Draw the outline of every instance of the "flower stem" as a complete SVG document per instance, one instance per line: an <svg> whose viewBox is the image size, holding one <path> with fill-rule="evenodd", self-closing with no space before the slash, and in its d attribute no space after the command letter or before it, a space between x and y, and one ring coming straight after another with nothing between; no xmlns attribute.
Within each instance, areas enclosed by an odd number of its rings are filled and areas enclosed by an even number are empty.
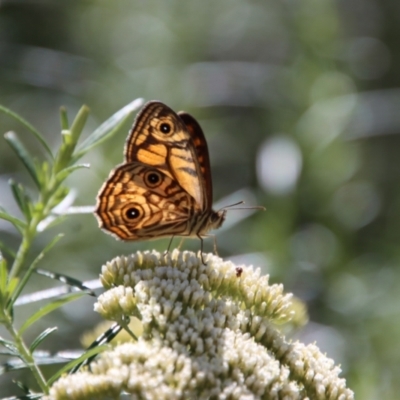
<svg viewBox="0 0 400 400"><path fill-rule="evenodd" d="M31 371L35 378L43 393L48 394L48 386L44 377L41 371L35 361L33 356L23 340L22 336L19 333L15 328L11 317L9 313L5 311L3 321L6 328L14 339L15 346L16 346L19 352L20 356L26 365Z"/></svg>

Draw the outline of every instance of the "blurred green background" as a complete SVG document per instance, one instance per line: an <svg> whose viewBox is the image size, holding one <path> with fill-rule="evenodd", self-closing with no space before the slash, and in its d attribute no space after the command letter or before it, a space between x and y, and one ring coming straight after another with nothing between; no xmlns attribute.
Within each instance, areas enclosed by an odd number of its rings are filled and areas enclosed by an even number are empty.
<svg viewBox="0 0 400 400"><path fill-rule="evenodd" d="M161 100L177 111L183 109L194 115L203 127L209 146L214 186L214 200L226 205L246 197L248 205L264 205L268 209L238 221L246 212L228 212L229 229L217 232L219 255L240 262L262 266L273 282L283 282L286 288L307 303L311 322L295 337L307 343L314 342L342 367L344 377L359 399L396 399L400 390L400 268L400 164L399 160L400 138L400 3L395 0L297 0L246 1L242 0L146 1L4 1L0 2L0 103L25 117L41 131L56 150L60 142L59 106L66 105L71 119L83 103L92 108L86 136L113 113L136 97ZM42 262L40 266L84 280L96 278L102 264L116 255L154 248L164 251L169 241L122 243L100 231L93 215L78 215L39 237L36 243L36 254L59 230L67 234ZM92 169L78 171L67 181L76 194L75 205L94 205L96 193L112 168L122 161L123 147L129 125L117 135L85 157ZM79 348L79 335L100 321L92 311L93 299L83 299L45 319L45 325L36 324L27 334L34 337L47 326L59 325L59 330L47 344L52 351ZM10 211L17 213L7 182L10 177L35 189L19 162L2 137L0 141L0 204ZM45 157L31 136L10 118L0 113L1 132L15 130L37 157ZM0 240L15 249L20 239L10 225L0 221ZM0 380L2 396L16 392L8 375ZM31 291L53 285L48 279L38 277L32 285ZM24 320L38 305L20 308L17 318ZM199 242L187 240L183 248L197 250ZM26 375L11 375L30 383ZM211 251L212 243L207 241L205 249Z"/></svg>

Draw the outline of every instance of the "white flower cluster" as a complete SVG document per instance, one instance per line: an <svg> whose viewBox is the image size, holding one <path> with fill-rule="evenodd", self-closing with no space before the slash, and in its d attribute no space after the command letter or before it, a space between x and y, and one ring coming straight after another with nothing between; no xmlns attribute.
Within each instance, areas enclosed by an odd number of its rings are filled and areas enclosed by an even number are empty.
<svg viewBox="0 0 400 400"><path fill-rule="evenodd" d="M98 298L95 308L105 318L120 322L125 316L137 316L143 324L143 334L137 342L126 343L102 354L98 360L91 364L91 372L85 371L61 378L51 389L51 399L97 399L116 398L122 393L129 393L133 399L145 398L150 399L308 399L353 399L353 394L339 377L340 369L314 345L308 346L287 342L275 323L289 322L293 314L290 301L291 295L284 294L282 285L268 285L268 276L261 276L260 271L226 262L213 255L206 255L206 265L193 253L175 251L164 256L156 252L138 253L128 257L118 257L102 267L101 281L108 290Z"/></svg>

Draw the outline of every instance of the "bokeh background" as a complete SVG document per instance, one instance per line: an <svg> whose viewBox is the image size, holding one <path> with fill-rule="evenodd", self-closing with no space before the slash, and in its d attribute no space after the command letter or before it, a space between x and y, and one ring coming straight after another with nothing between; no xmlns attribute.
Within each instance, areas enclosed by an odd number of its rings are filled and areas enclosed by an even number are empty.
<svg viewBox="0 0 400 400"><path fill-rule="evenodd" d="M400 3L395 0L282 0L260 1L228 0L157 0L71 1L65 2L4 0L0 2L0 103L25 117L42 132L55 150L60 142L59 106L66 105L71 120L83 103L92 109L85 136L116 111L136 97L161 100L177 111L183 109L197 117L207 137L211 158L215 200L224 205L246 197L248 205L266 205L267 212L258 212L241 221L243 211L228 212L229 228L217 233L220 255L263 268L273 282L283 282L286 288L307 303L311 322L295 336L306 343L314 341L342 367L344 377L359 399L396 399L400 390L400 245L400 72ZM65 237L43 261L40 266L81 279L95 279L103 262L119 254L154 248L164 250L169 241L122 243L100 231L93 215L78 215L39 237L32 257L59 231L65 232ZM78 171L68 182L76 194L75 205L94 205L96 193L112 167L121 162L128 127L85 157L92 169ZM47 326L59 325L59 331L45 344L53 351L79 348L79 335L100 321L92 311L93 299L82 299L34 326L26 335L33 338ZM0 204L17 214L7 182L10 177L35 190L27 174L4 140L0 138ZM38 159L45 156L27 131L8 117L0 113L0 131L15 130ZM0 240L15 249L20 240L9 224L0 222ZM17 392L8 375L0 380L2 396ZM42 277L34 280L31 291L49 287L52 283ZM17 318L24 320L38 305L20 308ZM198 242L187 240L184 248L198 250ZM27 375L12 375L29 383Z"/></svg>

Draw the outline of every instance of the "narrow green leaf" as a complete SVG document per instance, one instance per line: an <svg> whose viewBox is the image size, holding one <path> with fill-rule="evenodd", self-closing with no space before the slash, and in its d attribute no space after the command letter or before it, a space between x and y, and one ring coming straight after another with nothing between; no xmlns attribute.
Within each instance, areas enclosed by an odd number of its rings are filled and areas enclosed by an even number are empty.
<svg viewBox="0 0 400 400"><path fill-rule="evenodd" d="M76 144L79 139L79 138L86 123L89 113L89 108L85 105L83 105L79 111L72 124L70 128L71 135L73 144Z"/></svg>
<svg viewBox="0 0 400 400"><path fill-rule="evenodd" d="M64 364L64 365L68 362L72 361L76 358L81 356L83 352L79 351L64 350L62 353L51 354L47 351L37 351L33 353L34 360L35 364L39 366L60 364ZM18 370L25 370L30 367L20 359L9 360L4 368L4 364L0 366L0 375L6 370L5 372L13 371ZM8 353L4 352L5 355L9 355Z"/></svg>
<svg viewBox="0 0 400 400"><path fill-rule="evenodd" d="M80 158L92 148L115 134L126 121L131 118L132 113L137 109L143 104L143 99L139 98L130 103L118 111L114 114L108 119L104 122L78 147L77 152L74 157L74 161Z"/></svg>
<svg viewBox="0 0 400 400"><path fill-rule="evenodd" d="M76 153L74 155L72 159L73 164L74 163L91 149L96 146L107 140L116 134L126 122L127 120L131 120L133 116L129 115L118 124L112 130L104 131L104 135L103 135L97 140L87 147L80 150ZM93 132L93 136L96 132L99 132L99 130L97 130Z"/></svg>
<svg viewBox="0 0 400 400"><path fill-rule="evenodd" d="M69 276L41 269L36 269L36 273L40 275L45 276L51 279L56 280L57 280L68 285L79 289L80 290L87 292L90 296L95 296L94 292L86 286L83 283L83 282Z"/></svg>
<svg viewBox="0 0 400 400"><path fill-rule="evenodd" d="M20 280L18 277L14 277L10 279L9 278L7 289L7 291L10 295L13 294L16 289L17 286ZM8 304L7 305L8 307Z"/></svg>
<svg viewBox="0 0 400 400"><path fill-rule="evenodd" d="M17 348L14 343L8 340L4 339L1 336L0 338L0 345L4 347L14 354L15 356L19 357L19 353Z"/></svg>
<svg viewBox="0 0 400 400"><path fill-rule="evenodd" d="M60 376L68 371L77 365L78 365L83 362L87 359L95 356L101 352L105 351L105 350L109 349L109 346L105 345L103 345L98 347L91 349L86 352L81 356L65 365L65 366L56 372L47 382L48 386L51 386Z"/></svg>
<svg viewBox="0 0 400 400"><path fill-rule="evenodd" d="M58 329L57 327L51 327L53 328L48 328L41 333L34 339L29 348L31 353L33 353L36 348L52 333Z"/></svg>
<svg viewBox="0 0 400 400"><path fill-rule="evenodd" d="M7 212L0 210L0 219L6 220L13 224L18 230L20 232L22 232L23 228L24 230L26 226L25 222L13 216L12 216Z"/></svg>
<svg viewBox="0 0 400 400"><path fill-rule="evenodd" d="M76 170L84 168L90 168L90 164L86 163L83 164L73 165L69 167L65 168L59 172L58 172L56 176L56 180L59 182L61 182L65 179L73 172Z"/></svg>
<svg viewBox="0 0 400 400"><path fill-rule="evenodd" d="M24 383L18 380L17 381L13 381L17 386L25 395L13 400L31 400L35 398L37 398L37 394L32 394L28 386Z"/></svg>
<svg viewBox="0 0 400 400"><path fill-rule="evenodd" d="M37 230L38 232L42 232L46 230L54 227L66 220L67 216L68 215L60 215L54 216L54 214L52 214L45 219L38 225Z"/></svg>
<svg viewBox="0 0 400 400"><path fill-rule="evenodd" d="M89 113L89 108L86 106L82 106L72 124L71 128L66 130L62 130L63 143L60 148L57 154L56 159L54 170L57 173L73 163L71 162L71 158L76 146L78 140L82 132L84 126L87 120Z"/></svg>
<svg viewBox="0 0 400 400"><path fill-rule="evenodd" d="M34 323L48 314L64 305L81 297L86 294L83 292L74 292L67 294L62 298L56 300L46 305L40 309L29 318L25 322L19 330L19 334L23 334L24 331Z"/></svg>
<svg viewBox="0 0 400 400"><path fill-rule="evenodd" d="M19 122L23 125L30 131L31 131L36 138L42 145L50 156L53 159L53 155L51 150L47 143L39 131L38 131L28 122L17 114L5 107L0 105L0 111L1 111L17 120Z"/></svg>
<svg viewBox="0 0 400 400"><path fill-rule="evenodd" d="M27 221L30 221L31 217L31 210L30 205L31 201L29 197L26 193L24 187L20 184L16 183L13 179L10 179L9 182L14 198L23 214L25 215Z"/></svg>
<svg viewBox="0 0 400 400"><path fill-rule="evenodd" d="M18 278L13 278L9 279L6 261L7 260L1 259L0 264L0 305L3 309L8 306L10 295L13 291L18 282Z"/></svg>
<svg viewBox="0 0 400 400"><path fill-rule="evenodd" d="M3 349L1 350L0 351L0 356L15 357L15 352L14 352L7 350ZM1 369L1 363L0 365L0 375L1 375L3 371Z"/></svg>
<svg viewBox="0 0 400 400"><path fill-rule="evenodd" d="M66 130L69 129L69 125L67 112L65 107L61 107L60 110L60 116L61 128L62 130Z"/></svg>
<svg viewBox="0 0 400 400"><path fill-rule="evenodd" d="M8 277L7 264L5 259L3 258L1 252L0 255L0 294L2 295L6 292Z"/></svg>
<svg viewBox="0 0 400 400"><path fill-rule="evenodd" d="M46 300L46 301L50 299L59 298L63 295L67 293L71 293L71 288L65 285L58 287L35 291L30 293L19 296L15 303L15 307L33 303ZM100 288L100 283L99 286Z"/></svg>
<svg viewBox="0 0 400 400"><path fill-rule="evenodd" d="M2 355L6 355L11 356L6 362L0 365L0 375L4 375L6 373L19 369L19 370L24 369L28 369L29 367L22 359L16 358L15 359L15 354L7 354L7 352L2 352L1 356ZM2 400L9 400L7 399L3 399L2 397ZM17 399L12 399L15 400Z"/></svg>
<svg viewBox="0 0 400 400"><path fill-rule="evenodd" d="M66 350L61 353L51 354L48 352L42 351L38 351L33 354L34 359L34 363L38 366L53 366L47 370L58 371L59 367L59 363L64 365L68 362L74 361L78 357L82 356L82 351L79 352L77 351ZM8 372L13 371L25 371L30 367L20 359L13 358L9 358L7 362L0 365L0 375L3 375ZM42 399L44 394L39 395L39 397L33 397L33 393L32 395L17 398L22 400L33 399L33 398ZM2 398L1 400L6 400L6 398ZM11 398L7 398L7 400L11 400ZM16 398L12 398L13 400L17 400Z"/></svg>
<svg viewBox="0 0 400 400"><path fill-rule="evenodd" d="M93 342L90 345L87 349L88 350L92 348L95 348L101 345L105 344L109 344L118 334L123 328L119 323L114 323L111 327L104 332Z"/></svg>
<svg viewBox="0 0 400 400"><path fill-rule="evenodd" d="M91 206L71 206L65 211L63 215L69 215L88 214L93 214L95 210L95 206L93 205Z"/></svg>
<svg viewBox="0 0 400 400"><path fill-rule="evenodd" d="M50 243L42 250L31 264L27 271L25 273L17 287L13 292L11 300L8 306L8 309L11 309L21 292L25 286L36 267L39 262L44 256L63 236L63 234L59 234L54 237Z"/></svg>
<svg viewBox="0 0 400 400"><path fill-rule="evenodd" d="M16 252L12 249L7 246L4 242L0 241L0 248L2 252L6 254L13 259L15 259L16 256Z"/></svg>
<svg viewBox="0 0 400 400"><path fill-rule="evenodd" d="M63 144L67 146L64 147L70 146L72 143L72 138L71 131L69 129L65 129L61 131L62 136Z"/></svg>
<svg viewBox="0 0 400 400"><path fill-rule="evenodd" d="M47 161L43 161L43 162L37 164L37 171L38 177L41 183L42 187L48 187L51 178L52 172L52 168Z"/></svg>
<svg viewBox="0 0 400 400"><path fill-rule="evenodd" d="M114 323L111 327L104 332L93 342L92 341L91 345L85 350L88 351L92 349L97 348L103 345L108 344L114 339L123 328L123 326L118 323ZM90 364L95 357L96 356L92 356L85 359L82 363L78 364L71 369L69 373L70 374L76 373L81 368ZM136 342L137 340L136 336L135 338Z"/></svg>
<svg viewBox="0 0 400 400"><path fill-rule="evenodd" d="M41 187L40 182L38 177L35 165L33 159L27 150L19 139L15 132L7 132L4 136L6 140L11 147L19 158L23 163L27 169L35 183L40 190Z"/></svg>
<svg viewBox="0 0 400 400"><path fill-rule="evenodd" d="M48 207L52 209L52 211L55 207L60 205L60 207L65 208L59 203L63 203L65 205L66 205L70 204L69 200L73 201L75 199L75 195L74 194L70 194L70 188L63 186L57 185L58 187L57 188L48 202Z"/></svg>

